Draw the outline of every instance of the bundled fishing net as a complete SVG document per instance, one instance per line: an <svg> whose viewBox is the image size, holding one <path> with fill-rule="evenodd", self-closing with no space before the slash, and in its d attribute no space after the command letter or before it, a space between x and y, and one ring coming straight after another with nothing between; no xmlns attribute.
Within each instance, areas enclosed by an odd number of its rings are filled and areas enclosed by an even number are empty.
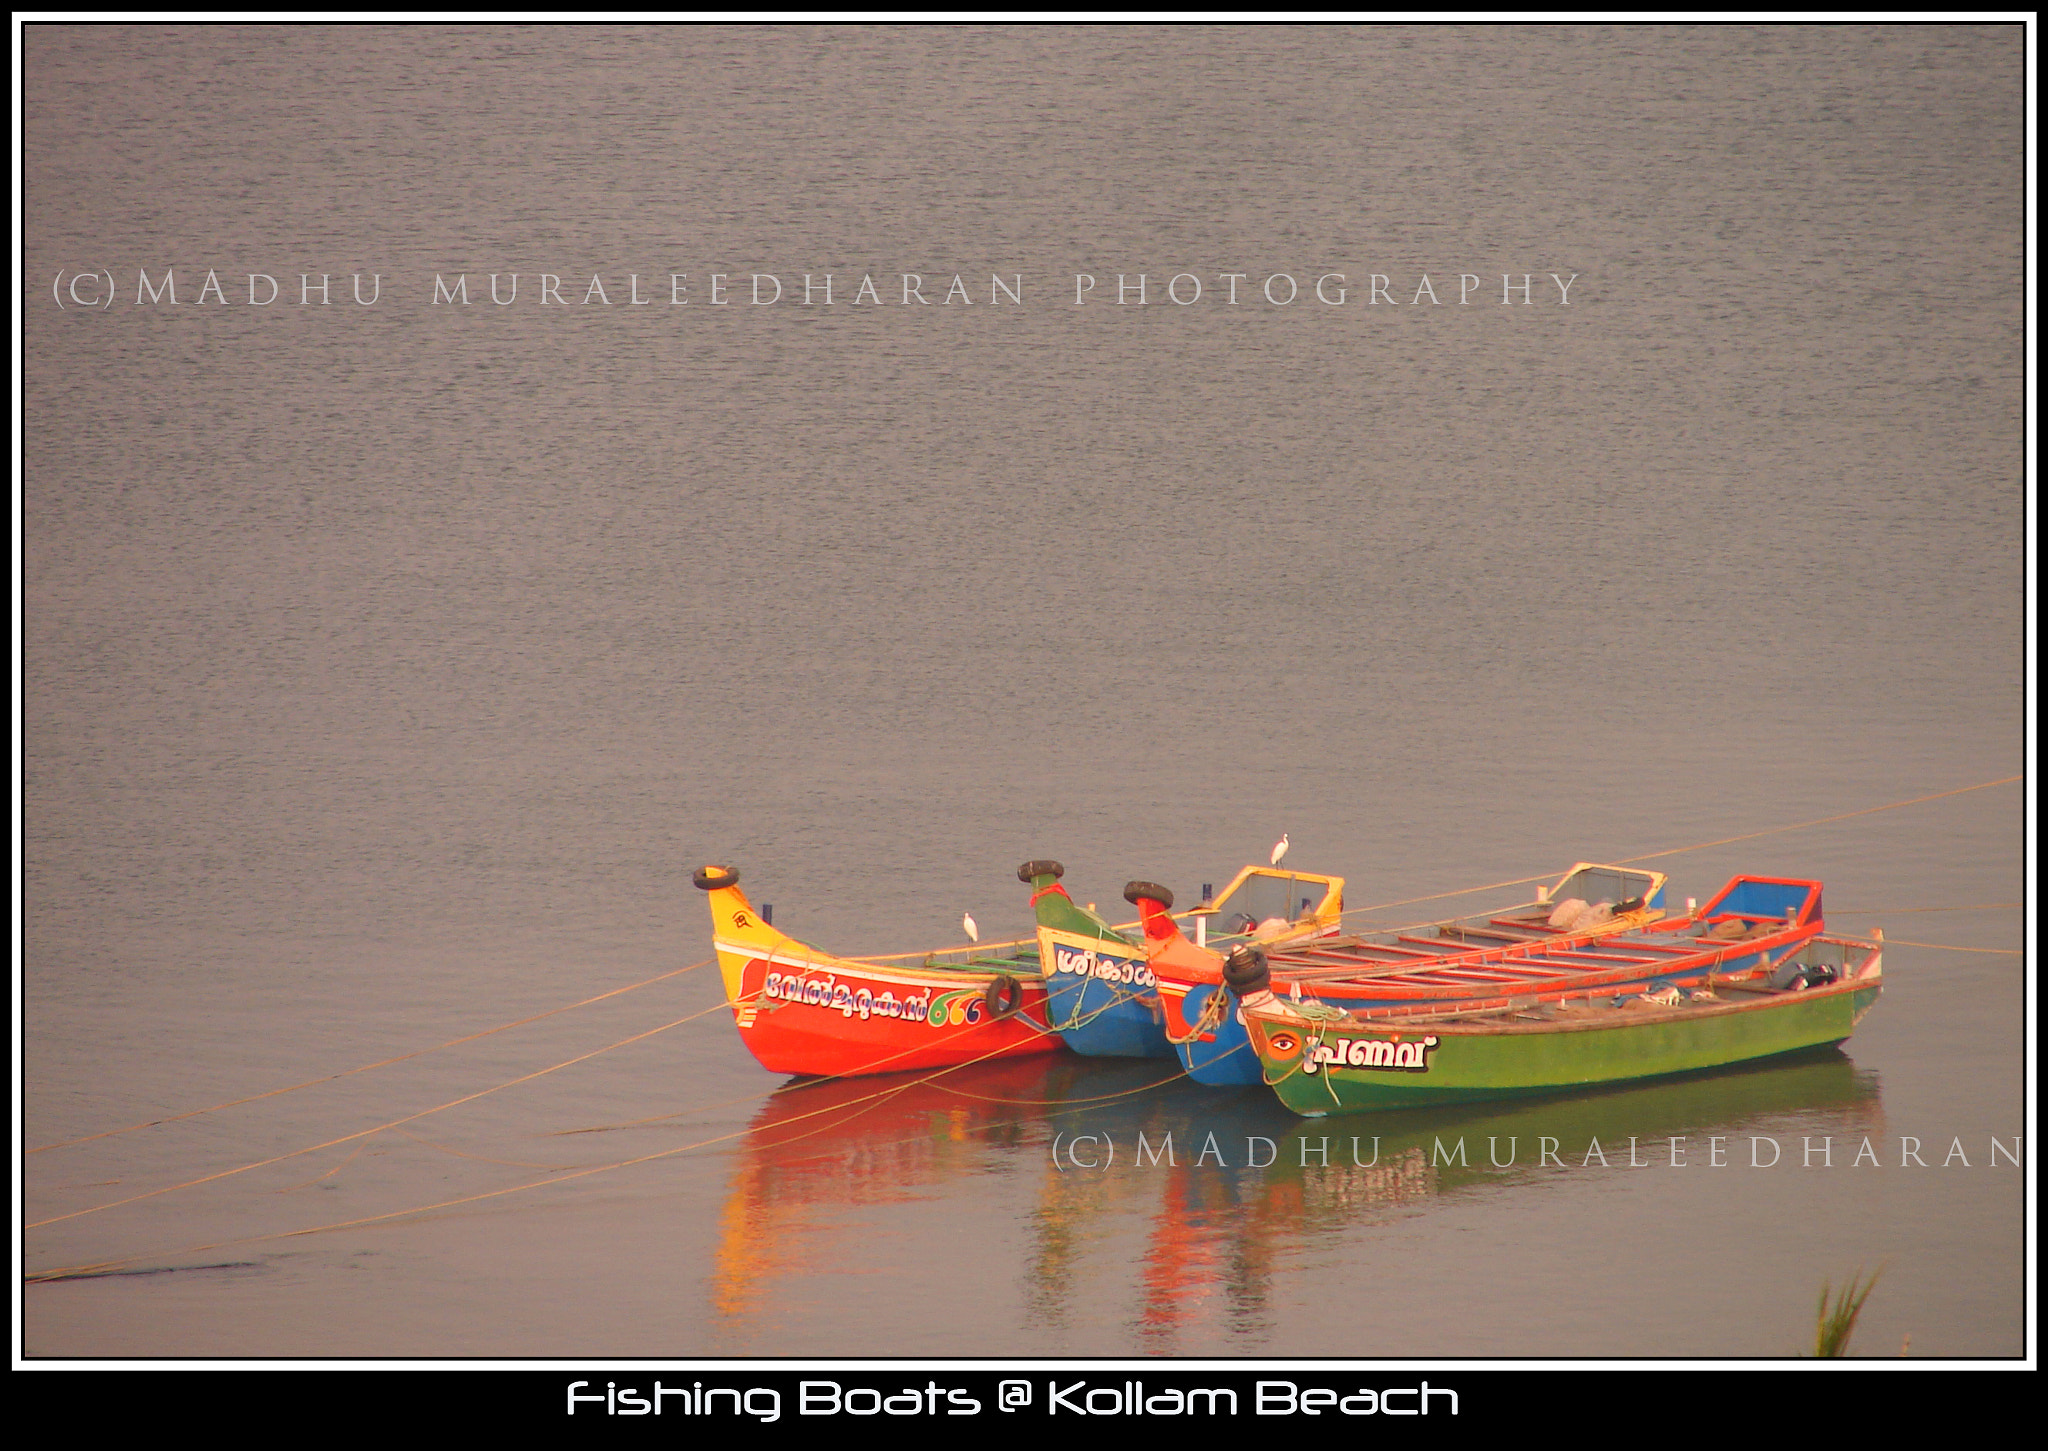
<svg viewBox="0 0 2048 1451"><path fill-rule="evenodd" d="M1548 918L1548 925L1561 931L1581 931L1614 919L1614 903L1606 901L1590 904L1582 898L1570 898L1558 903Z"/></svg>

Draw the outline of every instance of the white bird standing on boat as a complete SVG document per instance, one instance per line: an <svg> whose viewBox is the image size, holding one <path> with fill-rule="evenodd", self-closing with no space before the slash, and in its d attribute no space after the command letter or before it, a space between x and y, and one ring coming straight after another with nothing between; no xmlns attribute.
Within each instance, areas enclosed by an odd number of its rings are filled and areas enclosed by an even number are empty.
<svg viewBox="0 0 2048 1451"><path fill-rule="evenodd" d="M978 927L971 914L963 913L962 927L970 942L978 943Z"/></svg>
<svg viewBox="0 0 2048 1451"><path fill-rule="evenodd" d="M1284 832L1282 837L1273 847L1270 858L1270 865L1277 866L1286 854L1289 847L1289 837Z"/></svg>

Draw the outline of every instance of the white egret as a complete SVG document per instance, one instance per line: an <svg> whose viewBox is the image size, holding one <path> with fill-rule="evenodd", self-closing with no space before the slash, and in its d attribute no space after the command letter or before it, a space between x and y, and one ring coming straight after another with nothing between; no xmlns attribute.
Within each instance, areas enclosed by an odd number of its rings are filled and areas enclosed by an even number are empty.
<svg viewBox="0 0 2048 1451"><path fill-rule="evenodd" d="M962 927L970 942L978 943L978 927L973 917L969 914L963 913Z"/></svg>
<svg viewBox="0 0 2048 1451"><path fill-rule="evenodd" d="M1288 835L1284 832L1282 837L1273 847L1270 858L1270 865L1277 866L1286 854L1290 845Z"/></svg>

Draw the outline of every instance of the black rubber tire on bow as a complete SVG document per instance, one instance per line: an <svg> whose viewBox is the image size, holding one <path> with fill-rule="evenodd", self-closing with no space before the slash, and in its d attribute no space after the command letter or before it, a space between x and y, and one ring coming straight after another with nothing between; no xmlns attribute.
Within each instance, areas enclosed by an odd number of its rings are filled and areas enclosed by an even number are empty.
<svg viewBox="0 0 2048 1451"><path fill-rule="evenodd" d="M1013 1016L1023 1005L1023 990L1021 982L1017 978L1004 974L997 974L989 984L983 995L983 1005L989 1016L997 1020Z"/></svg>
<svg viewBox="0 0 2048 1451"><path fill-rule="evenodd" d="M1032 860L1021 865L1018 870L1018 879L1029 885L1039 875L1052 875L1056 880L1064 875L1063 865L1056 860Z"/></svg>
<svg viewBox="0 0 2048 1451"><path fill-rule="evenodd" d="M737 869L715 865L708 865L698 869L693 875L693 882L696 887L708 891L736 886L740 878Z"/></svg>
<svg viewBox="0 0 2048 1451"><path fill-rule="evenodd" d="M1227 986L1240 998L1268 989L1271 981L1270 966L1265 952L1257 946L1245 944L1232 950L1223 965L1223 977Z"/></svg>
<svg viewBox="0 0 2048 1451"><path fill-rule="evenodd" d="M1175 899L1170 890L1155 883L1144 881L1130 881L1125 887L1123 893L1124 899L1134 905L1138 904L1142 898L1159 902L1165 910L1171 911Z"/></svg>

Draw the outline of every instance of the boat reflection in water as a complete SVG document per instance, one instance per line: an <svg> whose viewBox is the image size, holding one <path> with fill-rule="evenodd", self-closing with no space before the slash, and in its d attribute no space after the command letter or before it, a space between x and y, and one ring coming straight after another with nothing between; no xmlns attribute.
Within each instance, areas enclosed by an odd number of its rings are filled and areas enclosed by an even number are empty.
<svg viewBox="0 0 2048 1451"><path fill-rule="evenodd" d="M917 1206L943 1200L947 1222L976 1217L986 1228L975 1247L981 1299L1019 1299L1027 1324L1002 1330L978 1353L1004 1353L1070 1324L1120 1322L1151 1351L1166 1351L1183 1329L1253 1337L1268 1331L1267 1304L1278 1267L1442 1195L1481 1190L1512 1193L1553 1176L1627 1169L1685 1137L1693 1162L1705 1163L1708 1137L1727 1134L1730 1162L1748 1151L1739 1135L1769 1117L1800 1114L1805 1132L1876 1133L1882 1120L1877 1078L1831 1047L1751 1066L1566 1097L1303 1121L1265 1090L1220 1091L1164 1074L1159 1060L1020 1058L934 1073L794 1083L777 1093L750 1125L724 1207L712 1293L716 1312L738 1333L811 1295L810 1276L849 1272L913 1274L932 1248L911 1229L886 1234L892 1210L916 1218Z"/></svg>

